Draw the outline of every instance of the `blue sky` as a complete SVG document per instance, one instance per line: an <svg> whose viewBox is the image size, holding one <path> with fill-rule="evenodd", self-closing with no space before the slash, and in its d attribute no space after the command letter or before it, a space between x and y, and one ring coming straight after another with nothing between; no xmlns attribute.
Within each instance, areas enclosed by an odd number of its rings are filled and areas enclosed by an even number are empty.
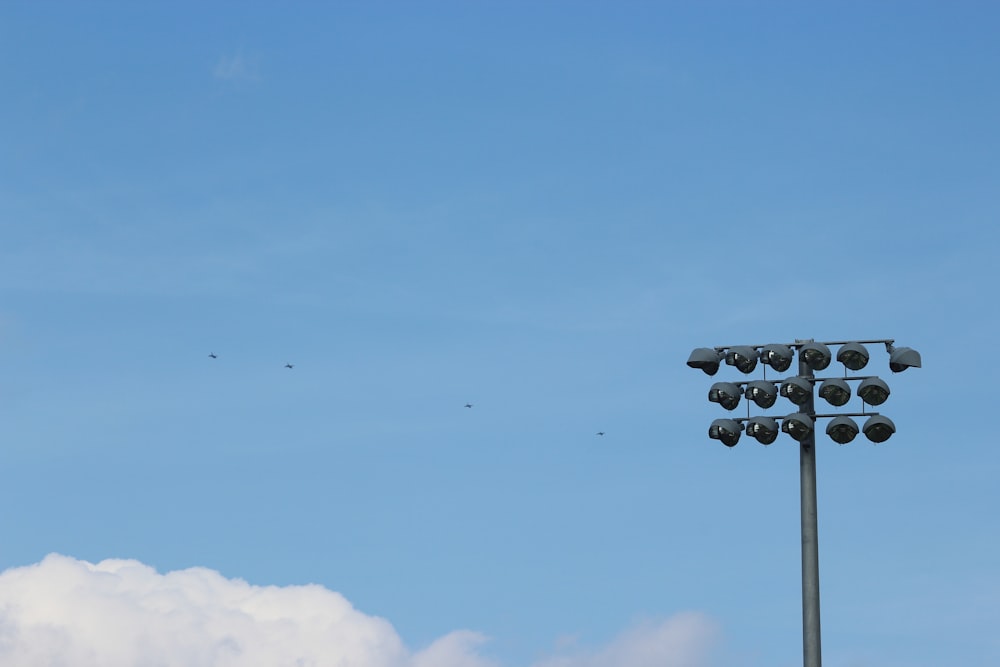
<svg viewBox="0 0 1000 667"><path fill-rule="evenodd" d="M819 443L818 472L824 660L829 667L995 665L1000 594L996 436L988 428L958 429L969 415L991 420L996 358L977 352L997 329L998 231L1000 11L990 3L746 3L452 2L210 3L12 3L0 10L0 439L3 443L0 570L24 568L55 552L75 560L133 559L163 573L200 567L258 586L322 585L366 614L386 619L414 653L457 630L488 636L473 652L500 665L598 665L648 624L695 614L714 632L703 666L783 666L801 663L797 447L784 435L768 449L746 439L731 451L705 437L708 423L723 411L705 400L711 379L683 365L692 347L793 341L892 338L923 353L924 368L888 378L894 393L882 410L899 428L885 445Z"/></svg>

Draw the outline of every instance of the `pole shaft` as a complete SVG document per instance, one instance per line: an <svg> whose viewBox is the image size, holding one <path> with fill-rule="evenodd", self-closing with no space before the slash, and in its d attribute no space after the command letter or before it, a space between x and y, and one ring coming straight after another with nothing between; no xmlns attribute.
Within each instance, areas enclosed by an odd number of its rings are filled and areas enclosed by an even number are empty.
<svg viewBox="0 0 1000 667"><path fill-rule="evenodd" d="M801 507L802 573L803 654L803 667L821 667L820 593L819 587L818 535L816 480L816 441L815 431L800 443L800 485ZM808 377L814 376L811 368L800 360L799 365L799 374ZM815 411L812 393L802 410L811 416Z"/></svg>

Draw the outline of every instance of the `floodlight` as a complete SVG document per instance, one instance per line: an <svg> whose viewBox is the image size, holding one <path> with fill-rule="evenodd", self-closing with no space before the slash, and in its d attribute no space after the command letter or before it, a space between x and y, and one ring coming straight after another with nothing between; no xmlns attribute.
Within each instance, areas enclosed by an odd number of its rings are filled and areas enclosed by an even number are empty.
<svg viewBox="0 0 1000 667"><path fill-rule="evenodd" d="M719 440L728 447L733 447L738 442L743 426L741 423L730 419L716 419L712 423L709 429L709 436L710 438Z"/></svg>
<svg viewBox="0 0 1000 667"><path fill-rule="evenodd" d="M889 365L892 372L901 372L910 367L921 367L921 359L919 353L908 347L890 348L890 358Z"/></svg>
<svg viewBox="0 0 1000 667"><path fill-rule="evenodd" d="M785 372L791 365L794 354L791 348L782 344L770 344L763 347L760 354L760 359L762 363L770 365L776 372Z"/></svg>
<svg viewBox="0 0 1000 667"><path fill-rule="evenodd" d="M838 416L831 420L826 428L826 433L831 439L840 444L845 444L851 442L860 431L854 420L846 416Z"/></svg>
<svg viewBox="0 0 1000 667"><path fill-rule="evenodd" d="M779 426L776 420L772 418L764 416L752 417L747 421L746 428L747 434L755 438L762 444L767 445L774 442L780 430Z"/></svg>
<svg viewBox="0 0 1000 667"><path fill-rule="evenodd" d="M862 381L858 387L857 392L864 402L875 407L885 402L890 394L890 390L887 384L877 377L871 377Z"/></svg>
<svg viewBox="0 0 1000 667"><path fill-rule="evenodd" d="M752 347L746 346L738 346L729 349L725 357L726 364L738 367L736 368L747 375L755 369L758 359L758 351Z"/></svg>
<svg viewBox="0 0 1000 667"><path fill-rule="evenodd" d="M738 406L742 393L739 386L735 383L721 382L717 382L712 385L709 392L708 397L711 402L719 403L723 407L728 410L733 410Z"/></svg>
<svg viewBox="0 0 1000 667"><path fill-rule="evenodd" d="M866 348L859 343L850 342L844 345L840 348L837 354L837 361L842 363L849 369L853 371L858 371L865 367L869 360L869 354Z"/></svg>
<svg viewBox="0 0 1000 667"><path fill-rule="evenodd" d="M833 406L843 406L850 400L851 394L851 389L847 382L841 379L826 379L821 383L818 394Z"/></svg>
<svg viewBox="0 0 1000 667"><path fill-rule="evenodd" d="M753 381L748 383L745 392L745 396L761 408L766 409L772 406L776 401L778 394L778 388L773 382L760 380L761 381Z"/></svg>
<svg viewBox="0 0 1000 667"><path fill-rule="evenodd" d="M894 423L887 417L876 415L868 419L865 423L862 430L868 439L875 443L880 443L886 441L896 430Z"/></svg>
<svg viewBox="0 0 1000 667"><path fill-rule="evenodd" d="M808 401L812 394L812 384L803 377L796 376L785 379L780 388L780 394L788 399L796 405L803 405Z"/></svg>
<svg viewBox="0 0 1000 667"><path fill-rule="evenodd" d="M803 345L799 351L799 358L807 364L812 370L817 371L822 370L829 366L832 358L829 348L825 344L818 342L810 342Z"/></svg>
<svg viewBox="0 0 1000 667"><path fill-rule="evenodd" d="M782 431L789 434L794 439L800 442L804 440L813 432L814 426L813 419L804 413L794 413L784 418L781 427Z"/></svg>
<svg viewBox="0 0 1000 667"><path fill-rule="evenodd" d="M722 353L712 348L697 348L691 354L687 362L689 367L700 369L708 375L713 375L717 373L720 364L723 357Z"/></svg>

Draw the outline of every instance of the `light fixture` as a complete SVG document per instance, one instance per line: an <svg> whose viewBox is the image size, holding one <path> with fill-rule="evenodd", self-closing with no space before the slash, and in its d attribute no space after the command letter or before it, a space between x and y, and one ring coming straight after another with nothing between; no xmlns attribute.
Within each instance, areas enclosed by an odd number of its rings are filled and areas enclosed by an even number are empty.
<svg viewBox="0 0 1000 667"><path fill-rule="evenodd" d="M892 372L901 372L910 367L921 367L921 358L918 352L908 347L902 347L896 348L889 346L890 357L889 366Z"/></svg>
<svg viewBox="0 0 1000 667"><path fill-rule="evenodd" d="M853 371L858 371L865 367L869 360L869 354L867 349L859 343L851 342L842 346L837 353L837 361L844 364L847 368Z"/></svg>
<svg viewBox="0 0 1000 667"><path fill-rule="evenodd" d="M847 382L841 379L834 378L825 380L820 384L819 395L829 403L834 406L843 406L850 400L851 394L851 389Z"/></svg>
<svg viewBox="0 0 1000 667"><path fill-rule="evenodd" d="M752 401L762 409L766 409L772 406L776 401L778 394L778 388L774 383L769 381L760 380L749 382L745 390L745 395L747 399Z"/></svg>
<svg viewBox="0 0 1000 667"><path fill-rule="evenodd" d="M793 360L794 353L789 346L781 344L770 344L763 347L760 354L760 359L762 363L769 365L777 372L784 372L790 367Z"/></svg>
<svg viewBox="0 0 1000 667"><path fill-rule="evenodd" d="M747 421L746 428L747 434L755 438L762 444L767 445L774 442L780 430L779 426L776 420L772 418L764 416L752 417Z"/></svg>
<svg viewBox="0 0 1000 667"><path fill-rule="evenodd" d="M700 369L708 375L712 376L716 374L723 357L722 353L712 348L697 348L691 354L687 362L688 367Z"/></svg>
<svg viewBox="0 0 1000 667"><path fill-rule="evenodd" d="M717 382L712 385L709 392L708 397L711 402L718 403L727 410L734 410L739 404L742 392L737 384L724 382Z"/></svg>
<svg viewBox="0 0 1000 667"><path fill-rule="evenodd" d="M860 431L854 420L846 416L838 416L831 420L826 428L826 433L831 439L840 444L846 444L852 441Z"/></svg>
<svg viewBox="0 0 1000 667"><path fill-rule="evenodd" d="M884 345L892 373L921 365L920 355L909 347L893 348L893 339L860 339L819 342L813 339L796 339L791 343L694 349L686 365L715 376L723 361L746 374L752 373L759 361L763 372L761 379L714 383L709 393L709 400L720 404L728 410L735 410L744 395L748 400L746 416L717 419L711 422L707 435L730 448L736 446L744 431L763 445L774 443L782 431L799 443L802 583L803 665L817 667L821 664L819 589L819 558L816 481L816 460L818 420L827 420L826 435L840 446L852 442L861 431L872 442L879 443L888 440L896 430L892 420L866 408L884 403L890 394L889 386L881 378L857 373L871 362L867 346ZM764 414L751 417L750 401L766 412L776 403L775 394L788 398L795 406L796 412L783 417ZM825 415L816 410L814 398L816 394L835 406L847 406L853 389L863 401L861 412L844 409ZM833 362L829 345L837 350L836 360L844 365L845 373L831 373L832 377L815 377ZM768 379L767 365L776 370L775 378ZM799 364L791 373L794 377L785 377L795 361ZM867 419L861 429L855 420L860 417Z"/></svg>
<svg viewBox="0 0 1000 667"><path fill-rule="evenodd" d="M886 441L896 430L894 423L888 418L880 415L876 415L868 419L865 423L862 430L867 438L875 443L880 443Z"/></svg>
<svg viewBox="0 0 1000 667"><path fill-rule="evenodd" d="M758 351L752 347L746 346L738 346L729 349L725 357L726 364L736 366L738 370L746 374L750 373L755 369L758 359Z"/></svg>
<svg viewBox="0 0 1000 667"><path fill-rule="evenodd" d="M870 377L862 381L858 387L857 392L864 402L870 405L875 406L880 405L885 402L890 394L890 390L887 384L879 378L875 377Z"/></svg>
<svg viewBox="0 0 1000 667"><path fill-rule="evenodd" d="M825 344L818 342L808 342L801 347L799 351L799 358L807 364L813 371L819 371L828 367L832 358L829 348Z"/></svg>
<svg viewBox="0 0 1000 667"><path fill-rule="evenodd" d="M779 391L781 395L787 398L796 405L803 405L808 401L812 394L812 384L803 377L796 376L788 378L782 383Z"/></svg>
<svg viewBox="0 0 1000 667"><path fill-rule="evenodd" d="M781 427L782 431L789 434L794 439L800 442L806 439L813 432L814 426L813 419L804 413L793 413L783 419Z"/></svg>
<svg viewBox="0 0 1000 667"><path fill-rule="evenodd" d="M719 440L728 447L732 447L736 445L740 437L743 426L741 423L730 419L717 419L712 422L708 433L710 438Z"/></svg>

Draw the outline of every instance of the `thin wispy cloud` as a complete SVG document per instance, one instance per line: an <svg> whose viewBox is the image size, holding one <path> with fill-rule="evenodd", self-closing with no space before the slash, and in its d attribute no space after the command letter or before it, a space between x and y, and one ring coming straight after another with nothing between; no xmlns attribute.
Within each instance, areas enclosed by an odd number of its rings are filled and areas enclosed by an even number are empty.
<svg viewBox="0 0 1000 667"><path fill-rule="evenodd" d="M488 638L469 629L448 633L421 650L408 649L389 621L357 611L344 597L319 585L256 586L202 567L162 574L136 560L112 559L93 564L53 553L35 565L9 569L0 575L0 664L34 667L63 664L78 667L127 667L150 664L176 667L314 667L337 664L346 667L500 667L480 650ZM554 657L535 664L540 667L708 667L704 657L716 638L714 624L699 614L682 614L663 622L639 626L597 651Z"/></svg>
<svg viewBox="0 0 1000 667"><path fill-rule="evenodd" d="M593 650L573 651L567 647L562 650L568 654L555 657L537 663L532 667L704 667L711 664L711 658L718 644L719 632L716 624L705 615L694 612L685 612L660 621L646 621L624 632L605 646Z"/></svg>
<svg viewBox="0 0 1000 667"><path fill-rule="evenodd" d="M256 64L245 57L242 53L232 55L222 56L213 68L213 74L216 79L232 82L255 82L259 80Z"/></svg>

